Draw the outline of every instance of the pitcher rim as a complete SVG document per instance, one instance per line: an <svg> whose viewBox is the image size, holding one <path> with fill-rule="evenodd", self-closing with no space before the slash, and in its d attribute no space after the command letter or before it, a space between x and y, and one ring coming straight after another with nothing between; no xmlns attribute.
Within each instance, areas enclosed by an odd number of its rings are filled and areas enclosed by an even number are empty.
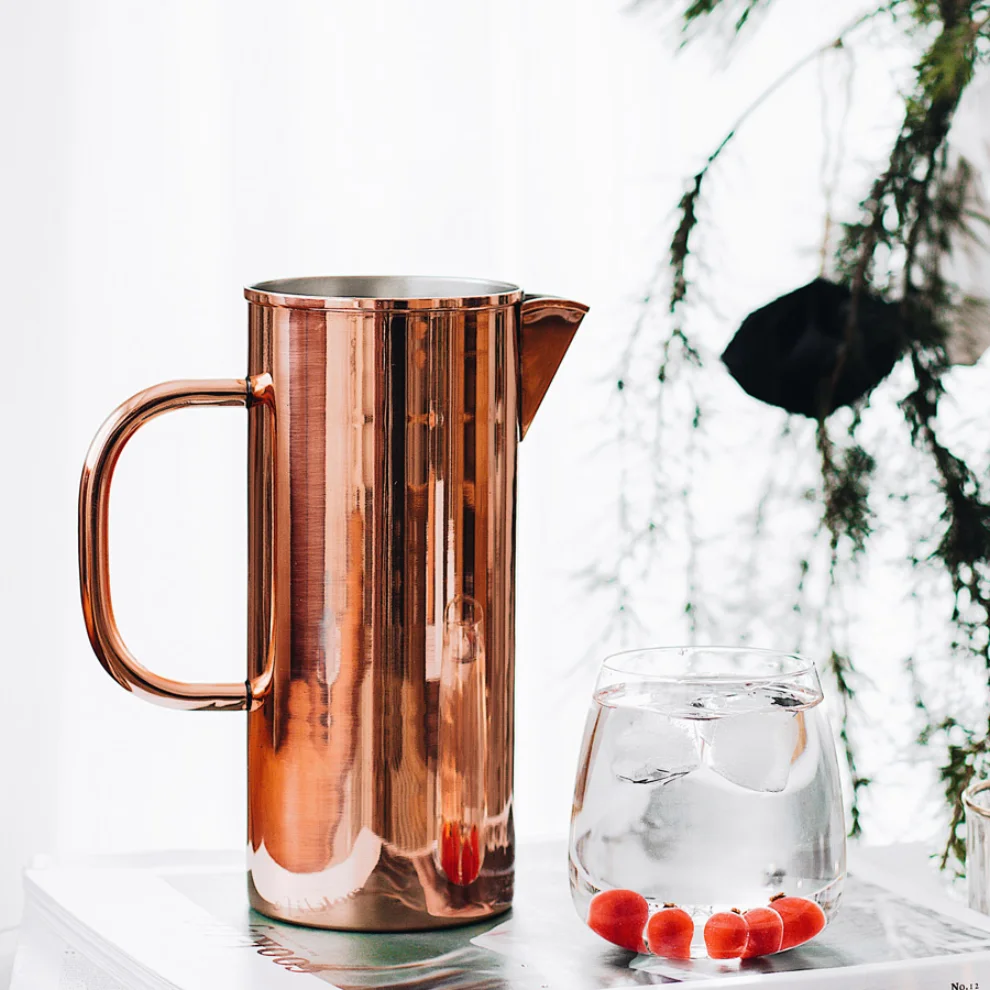
<svg viewBox="0 0 990 990"><path fill-rule="evenodd" d="M424 276L364 275L360 276L315 276L283 278L261 281L245 288L244 295L249 302L266 307L279 308L348 311L455 310L499 308L514 305L523 300L523 291L515 284L485 279L439 276Z"/></svg>

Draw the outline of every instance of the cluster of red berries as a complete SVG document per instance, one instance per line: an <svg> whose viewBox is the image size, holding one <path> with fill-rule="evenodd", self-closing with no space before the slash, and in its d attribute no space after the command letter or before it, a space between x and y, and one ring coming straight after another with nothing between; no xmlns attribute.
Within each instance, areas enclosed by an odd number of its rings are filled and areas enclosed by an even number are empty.
<svg viewBox="0 0 990 990"><path fill-rule="evenodd" d="M777 894L767 907L759 907L743 912L736 910L712 914L705 923L703 934L708 956L713 959L749 958L771 954L803 944L821 932L827 921L820 905L808 899ZM650 917L648 901L631 890L617 889L598 893L591 901L587 922L590 928L611 943L636 952L649 952L668 959L689 960L696 926L688 912L669 903Z"/></svg>

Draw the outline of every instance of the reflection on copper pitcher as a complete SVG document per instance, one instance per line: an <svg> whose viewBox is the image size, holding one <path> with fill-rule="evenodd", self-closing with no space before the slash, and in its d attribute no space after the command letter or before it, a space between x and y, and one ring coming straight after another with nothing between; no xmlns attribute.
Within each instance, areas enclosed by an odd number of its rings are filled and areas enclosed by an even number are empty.
<svg viewBox="0 0 990 990"><path fill-rule="evenodd" d="M484 826L486 804L485 785L487 738L485 653L483 611L479 603L469 595L457 595L445 609L443 647L439 691L437 802L440 810L439 831L440 867L449 881L464 887L476 879L482 866L484 851L480 843L480 833Z"/></svg>
<svg viewBox="0 0 990 990"><path fill-rule="evenodd" d="M512 798L516 451L587 308L575 302L523 295L514 285L470 280L401 278L305 278L268 282L249 289L249 359L246 379L178 382L153 387L128 400L105 422L86 459L80 490L80 569L84 617L96 656L118 683L152 701L185 709L248 709L249 893L253 906L271 916L310 925L359 930L435 928L492 916L510 907L513 882ZM139 426L171 408L239 403L248 409L248 674L243 684L183 684L152 673L129 652L116 627L110 595L107 544L109 487L120 451Z"/></svg>

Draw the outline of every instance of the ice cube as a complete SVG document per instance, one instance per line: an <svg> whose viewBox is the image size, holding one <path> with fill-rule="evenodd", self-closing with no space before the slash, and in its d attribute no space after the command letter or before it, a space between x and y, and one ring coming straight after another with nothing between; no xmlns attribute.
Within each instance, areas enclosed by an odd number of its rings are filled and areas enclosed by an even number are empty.
<svg viewBox="0 0 990 990"><path fill-rule="evenodd" d="M628 773L617 773L618 778L636 784L652 784L657 783L666 784L687 775L694 767L670 770L653 766L648 762L637 768L630 768Z"/></svg>
<svg viewBox="0 0 990 990"><path fill-rule="evenodd" d="M712 770L729 781L747 789L764 792L780 792L786 787L798 739L798 727L794 714L784 711L762 711L737 714L706 721L701 729L701 734L706 743L706 761Z"/></svg>
<svg viewBox="0 0 990 990"><path fill-rule="evenodd" d="M613 747L612 770L617 778L633 783L652 784L666 784L686 775L701 765L700 747L694 722L670 718L648 710L641 709L630 713L627 723L618 733Z"/></svg>

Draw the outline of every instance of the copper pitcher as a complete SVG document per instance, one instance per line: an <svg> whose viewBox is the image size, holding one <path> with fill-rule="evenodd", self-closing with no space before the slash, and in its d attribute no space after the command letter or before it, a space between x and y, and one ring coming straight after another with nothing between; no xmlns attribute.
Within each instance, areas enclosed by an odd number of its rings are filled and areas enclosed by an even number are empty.
<svg viewBox="0 0 990 990"><path fill-rule="evenodd" d="M477 920L509 909L513 887L513 743L515 506L517 450L587 309L574 301L527 295L511 284L473 280L393 277L315 277L266 282L250 287L247 378L172 382L145 389L117 408L95 437L82 473L79 508L80 574L83 610L91 645L106 671L122 686L155 703L186 709L248 710L248 887L252 906L272 917L319 927L372 931L437 928ZM129 652L115 624L109 586L108 499L113 470L124 446L139 427L161 413L193 405L245 405L248 417L248 674L243 683L189 685L150 672Z"/></svg>

